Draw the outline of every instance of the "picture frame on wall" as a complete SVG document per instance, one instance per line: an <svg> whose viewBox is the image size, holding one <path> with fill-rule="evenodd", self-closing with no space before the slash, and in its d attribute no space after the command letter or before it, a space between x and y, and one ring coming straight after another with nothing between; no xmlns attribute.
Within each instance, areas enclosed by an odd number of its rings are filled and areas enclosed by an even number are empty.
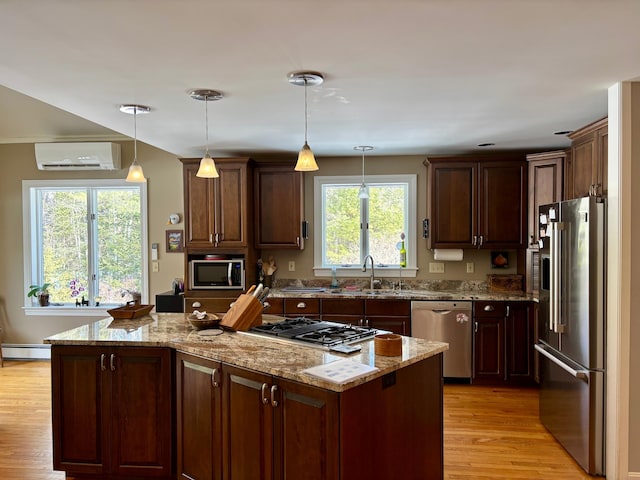
<svg viewBox="0 0 640 480"><path fill-rule="evenodd" d="M183 230L166 230L166 253L179 253L184 251L184 245Z"/></svg>

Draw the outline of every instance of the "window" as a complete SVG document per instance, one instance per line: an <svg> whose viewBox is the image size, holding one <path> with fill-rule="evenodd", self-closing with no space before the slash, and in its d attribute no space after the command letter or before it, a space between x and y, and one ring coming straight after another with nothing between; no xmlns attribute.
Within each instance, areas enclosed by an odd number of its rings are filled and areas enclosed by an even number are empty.
<svg viewBox="0 0 640 480"><path fill-rule="evenodd" d="M147 298L146 225L146 184L128 184L121 180L94 181L82 180L52 181L23 181L23 194L25 257L25 285L49 283L50 302L54 305L73 306L83 299L92 307L98 302L102 306L120 304L129 299L129 292L140 292ZM36 305L29 297L26 306Z"/></svg>
<svg viewBox="0 0 640 480"><path fill-rule="evenodd" d="M358 195L362 177L315 177L315 205L320 205L320 210L315 217L314 239L315 247L314 257L316 274L329 275L331 268L361 270L365 257L371 254L376 264L376 274L381 273L378 267L387 267L393 270L390 275L398 276L400 235L405 232L405 248L407 252L407 268L402 270L413 270L411 275L415 275L416 256L414 250L416 207L416 175L396 175L374 176L366 176L366 183L369 189L369 199L360 199Z"/></svg>

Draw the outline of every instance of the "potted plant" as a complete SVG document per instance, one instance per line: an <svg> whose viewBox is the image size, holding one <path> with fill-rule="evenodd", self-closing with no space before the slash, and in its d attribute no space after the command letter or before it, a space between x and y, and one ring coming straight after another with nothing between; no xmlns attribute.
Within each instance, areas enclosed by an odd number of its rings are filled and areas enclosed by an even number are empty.
<svg viewBox="0 0 640 480"><path fill-rule="evenodd" d="M50 283L45 283L41 285L30 285L29 288L30 289L26 296L31 297L37 297L40 306L44 307L49 305L49 296L48 288L50 285Z"/></svg>

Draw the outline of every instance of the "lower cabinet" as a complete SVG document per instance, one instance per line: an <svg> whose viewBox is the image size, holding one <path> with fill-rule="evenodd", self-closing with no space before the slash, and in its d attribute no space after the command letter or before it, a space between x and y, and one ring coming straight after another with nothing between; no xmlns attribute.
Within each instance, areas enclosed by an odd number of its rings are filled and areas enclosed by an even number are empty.
<svg viewBox="0 0 640 480"><path fill-rule="evenodd" d="M365 304L365 318L366 326L372 327L377 329L390 331L398 334L407 336L411 335L410 327L411 321L411 302L408 300L382 299L366 299Z"/></svg>
<svg viewBox="0 0 640 480"><path fill-rule="evenodd" d="M372 478L402 478L443 479L441 354L349 390L339 393L204 359L179 352L177 356L178 422L178 462L179 478L195 480L223 478L227 480L282 480L287 479L328 480Z"/></svg>
<svg viewBox="0 0 640 480"><path fill-rule="evenodd" d="M152 477L158 479L174 479L172 456L173 375L172 370L172 350L167 348L141 347L55 346L51 348L53 432L53 461L55 470L62 470L74 478L119 479L136 479Z"/></svg>
<svg viewBox="0 0 640 480"><path fill-rule="evenodd" d="M534 383L534 322L533 305L529 302L475 301L474 306L473 356L473 384L499 384L528 385Z"/></svg>

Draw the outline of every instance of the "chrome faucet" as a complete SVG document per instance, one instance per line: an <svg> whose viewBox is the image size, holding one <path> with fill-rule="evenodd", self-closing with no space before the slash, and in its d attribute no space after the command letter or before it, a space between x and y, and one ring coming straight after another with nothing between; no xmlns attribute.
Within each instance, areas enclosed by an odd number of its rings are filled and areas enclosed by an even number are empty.
<svg viewBox="0 0 640 480"><path fill-rule="evenodd" d="M370 260L371 264L370 285L370 289L373 290L374 288L375 279L374 266L374 260L372 256L371 255L367 255L364 260L364 262L362 268L362 272L366 272L367 266L367 260Z"/></svg>

